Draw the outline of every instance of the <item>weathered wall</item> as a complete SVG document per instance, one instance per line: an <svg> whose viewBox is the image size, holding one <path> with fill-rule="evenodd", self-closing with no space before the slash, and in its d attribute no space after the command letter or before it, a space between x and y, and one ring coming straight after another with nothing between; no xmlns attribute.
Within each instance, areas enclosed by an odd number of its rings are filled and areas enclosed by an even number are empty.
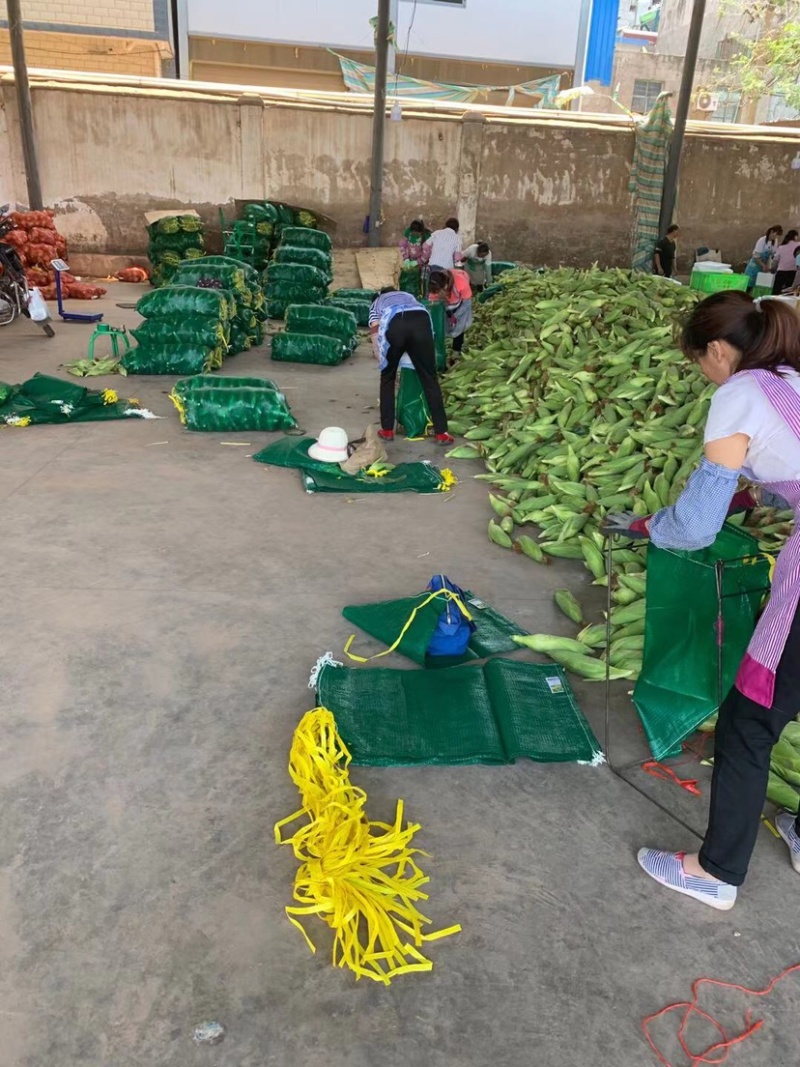
<svg viewBox="0 0 800 1067"><path fill-rule="evenodd" d="M143 214L148 209L194 206L218 235L220 205L230 219L235 199L274 197L321 211L337 220L336 244L361 245L369 198L371 115L364 107L344 110L324 101L293 104L251 94L237 99L232 94L35 82L33 96L45 201L59 210L59 224L75 251L141 254L146 242ZM632 222L632 201L628 186L634 134L630 124L596 115L514 119L495 111L486 117L450 108L423 115L408 108L401 123L387 123L383 242L396 241L410 218L421 216L436 226L454 212L460 215L464 234L492 241L496 257L551 264L628 263ZM800 182L790 163L800 148L800 135L766 131L759 137L693 130L688 135L678 211L685 245L718 244L732 261L746 258L758 233L770 223L797 224L800 219ZM13 82L0 76L0 201L26 202Z"/></svg>

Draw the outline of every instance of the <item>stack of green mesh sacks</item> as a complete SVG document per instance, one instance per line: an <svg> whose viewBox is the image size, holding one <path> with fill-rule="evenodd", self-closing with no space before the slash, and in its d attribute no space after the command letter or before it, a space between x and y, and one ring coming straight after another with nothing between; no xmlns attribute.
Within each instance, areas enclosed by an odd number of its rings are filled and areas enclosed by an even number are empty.
<svg viewBox="0 0 800 1067"><path fill-rule="evenodd" d="M213 288L170 285L141 296L135 308L146 321L131 331L138 345L123 357L122 365L129 374L166 374L193 375L219 368L228 350L231 320L235 307L224 292Z"/></svg>
<svg viewBox="0 0 800 1067"><path fill-rule="evenodd" d="M273 360L328 365L337 365L349 356L358 343L357 324L355 317L351 312L330 306L290 305L286 314L286 331L273 336L271 346L271 356Z"/></svg>
<svg viewBox="0 0 800 1067"><path fill-rule="evenodd" d="M368 323L370 307L378 294L375 290L347 288L341 288L334 291L328 302L332 306L349 311L355 315L359 327L366 327Z"/></svg>
<svg viewBox="0 0 800 1067"><path fill-rule="evenodd" d="M148 257L151 263L150 282L155 288L168 284L182 261L200 258L204 253L203 222L195 215L175 215L160 219L147 226L149 236Z"/></svg>
<svg viewBox="0 0 800 1067"><path fill-rule="evenodd" d="M207 256L199 260L182 263L173 278L173 284L216 287L226 292L234 305L234 312L231 322L229 355L244 351L261 343L263 339L263 323L266 317L265 301L259 273L252 267L237 260L223 256Z"/></svg>
<svg viewBox="0 0 800 1067"><path fill-rule="evenodd" d="M265 272L265 291L269 316L273 318L283 318L290 304L319 304L324 301L332 277L331 256L331 242L329 236L321 231L298 226L283 226L280 243L274 254L273 261Z"/></svg>

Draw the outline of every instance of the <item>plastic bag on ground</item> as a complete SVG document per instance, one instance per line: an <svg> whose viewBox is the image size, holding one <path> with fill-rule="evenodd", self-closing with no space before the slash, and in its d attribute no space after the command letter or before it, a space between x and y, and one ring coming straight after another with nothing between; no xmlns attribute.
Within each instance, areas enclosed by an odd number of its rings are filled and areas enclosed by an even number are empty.
<svg viewBox="0 0 800 1067"><path fill-rule="evenodd" d="M417 372L408 368L401 368L399 372L399 383L396 401L396 418L398 423L402 425L408 438L419 438L426 435L428 428L433 426L427 403Z"/></svg>

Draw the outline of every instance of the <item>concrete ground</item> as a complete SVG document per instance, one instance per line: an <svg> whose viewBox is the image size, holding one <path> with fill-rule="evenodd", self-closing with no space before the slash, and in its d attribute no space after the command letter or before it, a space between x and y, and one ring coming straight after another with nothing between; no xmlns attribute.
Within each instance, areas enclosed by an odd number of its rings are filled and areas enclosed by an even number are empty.
<svg viewBox="0 0 800 1067"><path fill-rule="evenodd" d="M749 880L733 912L720 914L659 889L639 872L634 853L643 844L693 848L697 840L608 769L562 764L353 770L374 818L386 817L401 796L430 857L430 914L438 926L460 921L464 933L431 945L432 974L405 976L385 989L330 967L325 927L310 924L321 950L313 957L284 915L296 867L291 851L274 845L272 823L297 808L297 795L286 770L293 728L312 702L307 672L322 651L340 652L351 629L339 613L346 603L407 595L442 570L533 631L571 630L551 605L552 590L566 584L586 598L586 572L567 562L546 569L486 543L486 486L471 479L478 465L454 462L461 483L449 496L305 496L294 472L259 466L248 459L271 435L205 435L183 431L167 397L172 378L93 380L136 396L164 419L0 430L2 533L0 817L0 1067L371 1067L420 1063L426 1067L637 1067L656 1063L641 1034L641 1017L689 994L691 980L702 974L757 987L800 958L796 919L800 888L782 843L762 831ZM339 369L271 364L263 347L230 360L224 373L274 376L307 431L340 423L354 436L376 417L377 372L365 347ZM766 1026L730 1056L730 1064L796 1067L800 978L790 977L766 1000L725 991L705 995L732 1033L739 1032L748 1006ZM90 327L60 324L52 342L22 321L0 331L0 380L15 382L85 353ZM702 830L708 785L701 800L634 770L631 780ZM646 753L624 685L615 693L612 724L618 762ZM99 305L109 322L134 324L138 316L114 303L136 300L138 287L117 285ZM603 687L576 684L578 700L602 739ZM193 1043L194 1026L211 1019L224 1024L227 1036L214 1048ZM391 455L441 458L433 444L400 444ZM676 1065L675 1025L656 1027ZM703 1048L716 1036L699 1026L691 1035Z"/></svg>

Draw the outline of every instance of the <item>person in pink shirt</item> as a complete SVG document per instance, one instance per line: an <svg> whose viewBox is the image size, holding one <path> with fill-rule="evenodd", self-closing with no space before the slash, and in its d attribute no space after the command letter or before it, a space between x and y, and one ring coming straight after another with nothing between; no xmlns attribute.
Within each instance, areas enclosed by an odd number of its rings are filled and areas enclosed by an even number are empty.
<svg viewBox="0 0 800 1067"><path fill-rule="evenodd" d="M775 261L776 265L776 272L773 287L773 295L781 295L784 290L792 287L797 269L795 260L800 246L798 239L798 231L794 229L789 229L777 249Z"/></svg>
<svg viewBox="0 0 800 1067"><path fill-rule="evenodd" d="M453 352L458 354L462 351L466 329L472 324L472 291L468 275L465 270L455 268L446 270L432 268L429 281L429 294L432 301L440 300L444 302L447 314L447 335L453 338Z"/></svg>

